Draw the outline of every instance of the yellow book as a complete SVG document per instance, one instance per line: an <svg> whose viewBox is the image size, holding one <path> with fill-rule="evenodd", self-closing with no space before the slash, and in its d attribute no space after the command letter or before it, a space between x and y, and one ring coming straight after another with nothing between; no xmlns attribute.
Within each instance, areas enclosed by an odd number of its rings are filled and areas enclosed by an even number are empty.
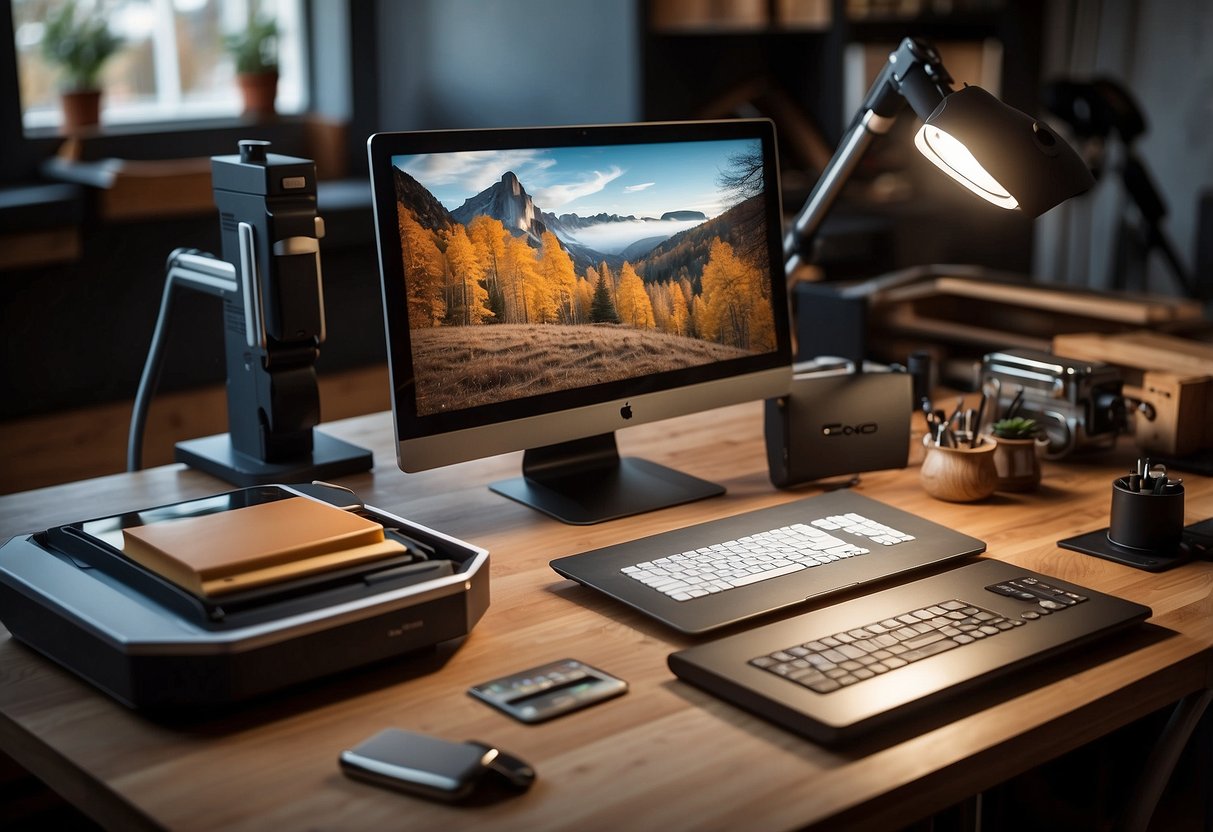
<svg viewBox="0 0 1213 832"><path fill-rule="evenodd" d="M382 525L344 510L303 497L294 497L213 514L172 520L124 529L123 553L131 559L196 594L212 596L400 554L406 549L399 543L384 538Z"/></svg>

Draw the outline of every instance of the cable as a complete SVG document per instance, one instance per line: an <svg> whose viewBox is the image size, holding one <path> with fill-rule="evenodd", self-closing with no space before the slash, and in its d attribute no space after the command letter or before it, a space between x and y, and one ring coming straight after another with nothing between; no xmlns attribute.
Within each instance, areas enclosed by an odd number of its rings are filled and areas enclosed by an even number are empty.
<svg viewBox="0 0 1213 832"><path fill-rule="evenodd" d="M172 266L178 254L190 250L178 248L170 254L166 264L166 278L159 310L146 360L136 393L128 435L127 462L127 472L142 470L142 447L146 420L151 398L158 383L163 363L164 336L171 307L172 294L176 283L176 275Z"/></svg>
<svg viewBox="0 0 1213 832"><path fill-rule="evenodd" d="M177 248L170 254L166 263L166 277L161 303L144 368L136 394L128 436L127 471L132 472L142 469L142 452L143 436L150 399L159 380L163 359L164 341L174 288L181 285L223 298L239 297L241 287L235 266L208 253L189 248Z"/></svg>

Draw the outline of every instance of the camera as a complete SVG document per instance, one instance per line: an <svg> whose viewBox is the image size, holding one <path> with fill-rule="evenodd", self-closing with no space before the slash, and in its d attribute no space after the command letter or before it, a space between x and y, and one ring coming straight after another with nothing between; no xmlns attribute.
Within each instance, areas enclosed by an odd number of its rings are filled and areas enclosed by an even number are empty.
<svg viewBox="0 0 1213 832"><path fill-rule="evenodd" d="M982 389L989 394L995 421L1014 409L1014 415L1035 420L1048 439L1045 457L1053 459L1062 458L1076 451L1111 448L1127 423L1120 371L1115 367L1098 362L1071 359L1032 349L1012 349L984 355L982 370Z"/></svg>

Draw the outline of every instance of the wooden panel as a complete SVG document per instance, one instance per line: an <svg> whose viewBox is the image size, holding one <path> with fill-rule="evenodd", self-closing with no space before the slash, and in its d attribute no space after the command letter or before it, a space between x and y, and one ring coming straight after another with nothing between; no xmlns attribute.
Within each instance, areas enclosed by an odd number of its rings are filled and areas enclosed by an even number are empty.
<svg viewBox="0 0 1213 832"><path fill-rule="evenodd" d="M73 262L81 257L81 236L78 228L71 227L39 231L30 231L0 235L0 270L19 269Z"/></svg>
<svg viewBox="0 0 1213 832"><path fill-rule="evenodd" d="M127 401L0 423L0 493L9 493L125 471L128 435L133 402ZM144 465L149 467L172 462L175 442L227 431L226 398L223 386L215 387L163 394L153 399L145 426ZM386 365L319 376L323 419L333 420L385 410L390 405Z"/></svg>

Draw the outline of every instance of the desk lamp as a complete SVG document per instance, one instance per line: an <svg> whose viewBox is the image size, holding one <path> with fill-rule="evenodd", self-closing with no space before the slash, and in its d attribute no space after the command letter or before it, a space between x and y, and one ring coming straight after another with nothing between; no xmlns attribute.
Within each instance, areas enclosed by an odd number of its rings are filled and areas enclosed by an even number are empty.
<svg viewBox="0 0 1213 832"><path fill-rule="evenodd" d="M860 109L807 200L783 238L788 279L802 260L801 251L817 230L865 151L876 137L889 131L904 101L924 122L915 138L915 146L941 170L985 200L1008 209L1018 209L1034 217L1093 186L1094 179L1078 154L1046 125L1005 104L979 87L969 86L953 91L951 78L933 45L908 37L894 50L869 90Z"/></svg>

